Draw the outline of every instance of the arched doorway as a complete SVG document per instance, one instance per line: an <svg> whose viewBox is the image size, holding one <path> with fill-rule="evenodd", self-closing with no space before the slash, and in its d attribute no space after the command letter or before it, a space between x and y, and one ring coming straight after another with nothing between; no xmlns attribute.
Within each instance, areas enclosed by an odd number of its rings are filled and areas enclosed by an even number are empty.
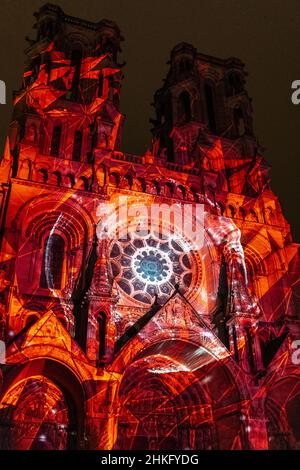
<svg viewBox="0 0 300 470"><path fill-rule="evenodd" d="M85 402L85 394L81 383L71 370L57 361L49 359L33 359L32 361L14 366L6 375L3 384L0 400L0 448L15 450L51 450L78 449L82 446L84 430Z"/></svg>
<svg viewBox="0 0 300 470"><path fill-rule="evenodd" d="M246 448L246 443L241 411L243 399L231 372L226 357L217 358L204 347L178 338L155 343L140 351L125 371L119 390L119 414L117 434L114 449L151 450L184 450L239 449Z"/></svg>
<svg viewBox="0 0 300 470"><path fill-rule="evenodd" d="M269 450L287 450L291 449L296 450L300 450L300 378L292 375L273 384L270 389L266 399L266 413L268 432Z"/></svg>
<svg viewBox="0 0 300 470"><path fill-rule="evenodd" d="M0 405L0 448L4 449L23 450L65 450L68 446L68 435L70 431L70 416L68 404L62 392L52 381L45 377L41 376L36 376L23 380L8 391Z"/></svg>
<svg viewBox="0 0 300 470"><path fill-rule="evenodd" d="M143 360L137 361L126 373L122 382L120 392L120 412L118 424L118 435L114 448L124 450L128 449L135 450L166 450L213 449L213 424L211 420L210 405L205 402L201 388L191 373L185 371L184 376L180 365L163 356L153 356Z"/></svg>

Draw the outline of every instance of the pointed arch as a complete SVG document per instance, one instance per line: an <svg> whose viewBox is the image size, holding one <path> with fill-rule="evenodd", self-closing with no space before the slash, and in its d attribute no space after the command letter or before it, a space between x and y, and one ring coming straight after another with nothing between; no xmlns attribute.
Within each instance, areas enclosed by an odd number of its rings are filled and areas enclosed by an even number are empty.
<svg viewBox="0 0 300 470"><path fill-rule="evenodd" d="M64 260L65 254L65 244L64 240L61 235L55 233L55 234L50 235L45 239L43 253L42 266L40 280L40 287L44 288L61 289L62 285L63 267Z"/></svg>
<svg viewBox="0 0 300 470"><path fill-rule="evenodd" d="M98 315L97 319L98 327L98 359L99 363L104 360L106 353L106 330L107 320L105 312L101 311Z"/></svg>
<svg viewBox="0 0 300 470"><path fill-rule="evenodd" d="M81 157L82 143L83 138L81 130L76 130L74 134L73 146L72 159L74 161L80 161Z"/></svg>
<svg viewBox="0 0 300 470"><path fill-rule="evenodd" d="M215 108L214 99L214 94L212 85L210 81L206 81L204 85L204 91L206 106L206 108L208 123L209 128L215 135L217 131L216 124Z"/></svg>
<svg viewBox="0 0 300 470"><path fill-rule="evenodd" d="M56 125L53 129L51 141L50 151L50 155L53 156L58 157L59 155L61 139L62 129L61 125Z"/></svg>
<svg viewBox="0 0 300 470"><path fill-rule="evenodd" d="M181 92L178 98L178 116L180 121L186 122L190 122L192 117L191 107L191 103L190 94L186 91L182 91L184 92Z"/></svg>

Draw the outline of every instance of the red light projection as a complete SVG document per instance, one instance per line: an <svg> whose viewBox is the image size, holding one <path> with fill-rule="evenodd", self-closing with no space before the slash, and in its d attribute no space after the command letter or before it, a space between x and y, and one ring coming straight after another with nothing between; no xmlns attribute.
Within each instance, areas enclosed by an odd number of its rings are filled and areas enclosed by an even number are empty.
<svg viewBox="0 0 300 470"><path fill-rule="evenodd" d="M182 42L171 51L170 68L163 87L155 92L152 144L144 155L125 154L121 149L121 133L124 117L118 109L123 66L117 62L122 38L118 25L105 19L96 24L68 16L58 7L48 4L37 11L37 39L30 42L22 87L16 94L10 130L0 168L1 186L0 339L6 344L6 364L0 368L0 449L101 449L190 450L219 449L297 449L300 442L299 408L300 398L300 370L296 352L299 338L299 245L293 242L279 203L270 187L269 168L253 132L251 102L245 89L245 65L238 59L219 60L197 52L193 46ZM197 207L201 208L183 228L179 215ZM202 241L193 238L193 226Z"/></svg>

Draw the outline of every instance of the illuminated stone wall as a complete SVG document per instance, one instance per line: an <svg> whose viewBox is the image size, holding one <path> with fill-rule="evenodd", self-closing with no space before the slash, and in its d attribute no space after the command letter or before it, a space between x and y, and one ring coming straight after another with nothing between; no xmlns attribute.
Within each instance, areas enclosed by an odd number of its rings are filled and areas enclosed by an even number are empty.
<svg viewBox="0 0 300 470"><path fill-rule="evenodd" d="M246 91L244 63L237 59L220 59L200 54L190 44L181 43L171 51L170 68L163 87L154 94L153 142L144 156L122 153L121 135L124 118L118 106L123 72L118 57L122 36L116 24L107 20L94 23L67 16L58 6L46 5L36 15L37 38L30 42L21 89L16 92L14 111L1 164L1 214L0 335L8 347L0 393L0 449L280 449L300 447L300 425L292 418L299 413L300 382L295 340L300 338L298 299L299 268L298 245L292 241L289 226L282 213L279 201L270 188L269 168L253 132L251 101ZM191 218L197 233L203 235L201 243L195 242L193 230L174 222L174 210L201 206L202 218ZM171 229L168 238L159 236L162 221ZM161 213L147 217L154 205L161 205ZM128 234L122 238L119 233L128 225Z"/></svg>

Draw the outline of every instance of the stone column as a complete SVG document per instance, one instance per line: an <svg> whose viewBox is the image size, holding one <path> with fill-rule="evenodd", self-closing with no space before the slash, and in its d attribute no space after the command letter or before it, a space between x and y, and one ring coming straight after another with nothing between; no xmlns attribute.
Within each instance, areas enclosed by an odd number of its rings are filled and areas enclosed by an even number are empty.
<svg viewBox="0 0 300 470"><path fill-rule="evenodd" d="M242 410L245 434L247 439L248 449L251 450L267 450L268 448L267 420L264 413L264 398L259 396L258 395L258 391L256 387L253 387L251 391L252 399L246 402Z"/></svg>

